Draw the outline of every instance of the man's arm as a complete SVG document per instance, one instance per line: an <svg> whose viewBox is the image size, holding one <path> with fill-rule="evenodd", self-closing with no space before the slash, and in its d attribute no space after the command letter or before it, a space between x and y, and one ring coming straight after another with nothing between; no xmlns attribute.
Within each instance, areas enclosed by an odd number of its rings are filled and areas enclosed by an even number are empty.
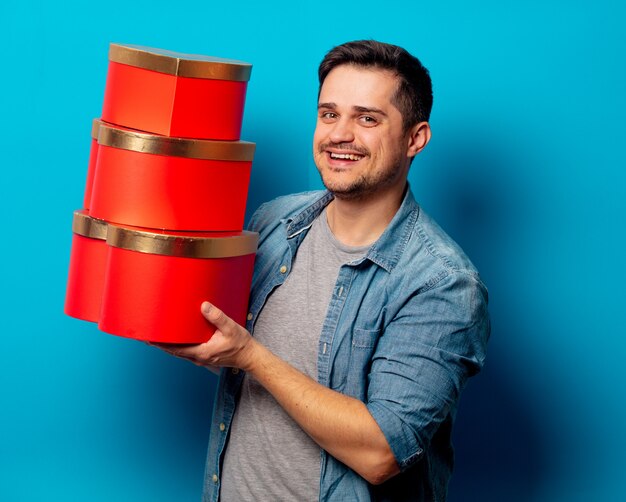
<svg viewBox="0 0 626 502"><path fill-rule="evenodd" d="M218 329L209 341L203 344L183 347L174 345L154 344L176 356L187 359L201 366L220 366L241 368L258 381L276 400L303 430L322 448L352 469L372 484L380 484L401 471L383 433L363 402L323 386L294 368L261 345L243 328L215 307L205 302L202 306L203 316Z"/></svg>

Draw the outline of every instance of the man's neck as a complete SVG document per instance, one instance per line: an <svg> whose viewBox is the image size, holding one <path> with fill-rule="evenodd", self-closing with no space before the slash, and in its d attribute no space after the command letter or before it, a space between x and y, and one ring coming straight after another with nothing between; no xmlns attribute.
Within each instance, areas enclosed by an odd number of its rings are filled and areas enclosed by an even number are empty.
<svg viewBox="0 0 626 502"><path fill-rule="evenodd" d="M381 236L401 205L405 191L406 184L401 190L395 190L381 194L377 194L357 199L343 199L336 196L327 207L327 218L329 226L335 237L345 245L354 246L365 246L373 243Z"/></svg>

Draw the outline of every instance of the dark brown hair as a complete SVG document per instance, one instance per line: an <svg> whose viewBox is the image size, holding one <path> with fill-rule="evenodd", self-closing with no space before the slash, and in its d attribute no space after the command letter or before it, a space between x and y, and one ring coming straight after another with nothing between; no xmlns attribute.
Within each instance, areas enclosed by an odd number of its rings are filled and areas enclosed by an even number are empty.
<svg viewBox="0 0 626 502"><path fill-rule="evenodd" d="M433 100L431 79L428 71L417 58L413 56L401 47L372 40L360 40L346 43L335 47L328 52L320 64L318 71L320 91L323 83L330 71L341 65L353 65L367 68L372 67L390 71L397 76L399 83L392 101L401 113L403 118L403 124L405 131L417 123L429 120Z"/></svg>

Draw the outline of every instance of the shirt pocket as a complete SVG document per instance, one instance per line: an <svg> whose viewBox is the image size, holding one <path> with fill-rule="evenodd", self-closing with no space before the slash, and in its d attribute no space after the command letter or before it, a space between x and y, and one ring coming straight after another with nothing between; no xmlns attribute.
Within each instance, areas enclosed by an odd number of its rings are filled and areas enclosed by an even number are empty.
<svg viewBox="0 0 626 502"><path fill-rule="evenodd" d="M355 328L353 332L346 384L345 393L364 401L367 393L367 388L368 376L371 365L372 357L374 353L382 330L380 329L369 329Z"/></svg>

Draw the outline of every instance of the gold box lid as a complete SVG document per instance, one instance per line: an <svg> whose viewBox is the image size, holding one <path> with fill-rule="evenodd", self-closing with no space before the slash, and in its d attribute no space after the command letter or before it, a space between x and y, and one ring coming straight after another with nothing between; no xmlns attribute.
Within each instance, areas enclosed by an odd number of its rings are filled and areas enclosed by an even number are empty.
<svg viewBox="0 0 626 502"><path fill-rule="evenodd" d="M211 232L171 231L127 226L110 223L108 227L107 244L114 247L144 253L176 257L199 258L226 258L254 254L257 249L259 234L254 232L245 231L239 232Z"/></svg>
<svg viewBox="0 0 626 502"><path fill-rule="evenodd" d="M245 62L209 56L179 53L166 50L135 45L111 43L109 51L109 60L115 62L167 74L182 77L238 81L249 81L252 65Z"/></svg>
<svg viewBox="0 0 626 502"><path fill-rule="evenodd" d="M98 144L143 153L208 160L239 161L253 161L256 143L242 141L210 140L171 137L153 134L117 126L101 121L99 126L98 137Z"/></svg>
<svg viewBox="0 0 626 502"><path fill-rule="evenodd" d="M108 225L106 221L90 216L87 210L82 209L74 211L73 217L72 230L75 234L86 237L95 239L104 240L107 238L107 231Z"/></svg>
<svg viewBox="0 0 626 502"><path fill-rule="evenodd" d="M101 123L101 119L97 118L94 118L92 122L92 128L91 135L92 139L93 139L97 140L100 127Z"/></svg>

